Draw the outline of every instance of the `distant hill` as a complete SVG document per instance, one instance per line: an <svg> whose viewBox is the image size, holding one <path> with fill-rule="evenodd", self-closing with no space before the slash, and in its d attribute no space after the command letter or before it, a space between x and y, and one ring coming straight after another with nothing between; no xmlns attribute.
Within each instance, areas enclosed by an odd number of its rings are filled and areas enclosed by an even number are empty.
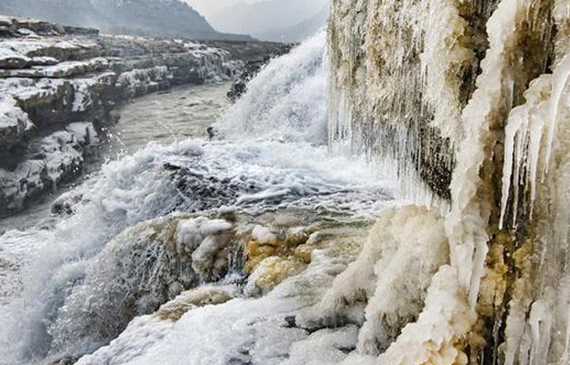
<svg viewBox="0 0 570 365"><path fill-rule="evenodd" d="M252 38L247 36L219 33L196 11L186 3L176 0L0 0L0 14L30 17L55 22L62 24L98 28L104 33L170 37L189 37L201 39L234 39L247 40Z"/></svg>
<svg viewBox="0 0 570 365"><path fill-rule="evenodd" d="M326 25L330 11L330 5L326 3L316 15L297 24L295 26L282 29L271 30L257 36L261 39L269 41L282 42L300 42L304 40L317 32L318 30Z"/></svg>
<svg viewBox="0 0 570 365"><path fill-rule="evenodd" d="M208 18L209 22L217 29L221 31L234 33L249 34L256 38L263 40L295 40L288 37L276 37L275 34L283 33L284 29L293 31L301 22L309 19L320 13L324 6L329 3L329 0L269 0L248 4L240 4L229 7L222 10L218 13Z"/></svg>

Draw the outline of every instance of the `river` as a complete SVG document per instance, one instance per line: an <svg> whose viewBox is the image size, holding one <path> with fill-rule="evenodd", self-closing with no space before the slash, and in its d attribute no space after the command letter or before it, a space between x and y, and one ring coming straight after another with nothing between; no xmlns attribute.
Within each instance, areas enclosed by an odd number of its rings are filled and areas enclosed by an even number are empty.
<svg viewBox="0 0 570 365"><path fill-rule="evenodd" d="M69 191L98 172L104 163L122 156L133 153L150 142L166 145L189 138L205 138L207 135L206 128L214 123L221 114L229 105L226 95L230 87L228 83L217 84L197 85L177 87L167 92L149 94L133 100L120 106L117 110L120 116L119 123L105 127L100 144L94 149L94 153L86 158L83 173L79 178L72 183L57 187L58 190L46 196L39 202L20 213L0 220L0 233L12 229L26 229L50 219L51 213L51 205L61 194Z"/></svg>

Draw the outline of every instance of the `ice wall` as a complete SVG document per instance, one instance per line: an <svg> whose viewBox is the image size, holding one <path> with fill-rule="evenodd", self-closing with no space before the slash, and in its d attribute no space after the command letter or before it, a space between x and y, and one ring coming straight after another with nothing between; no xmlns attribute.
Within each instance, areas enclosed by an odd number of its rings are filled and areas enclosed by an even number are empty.
<svg viewBox="0 0 570 365"><path fill-rule="evenodd" d="M425 298L423 311L403 329L399 337L377 342L380 364L468 363L497 364L567 364L569 359L568 269L568 177L567 125L570 121L567 87L570 76L569 33L570 2L566 1L516 0L488 1L338 0L334 2L329 27L330 80L329 111L329 142L333 148L350 147L354 153L367 153L383 170L387 164L397 177L405 181L420 177L434 193L450 203L450 209L439 207L444 216L445 235L450 248L450 266L443 266L435 276ZM436 303L438 295L448 295L460 304L449 311ZM370 276L366 279L380 285L388 278ZM376 330L376 336L390 330L389 324ZM457 281L442 290L441 280ZM371 306L373 302L365 296L359 299ZM361 332L370 328L365 318ZM359 353L371 353L359 344Z"/></svg>

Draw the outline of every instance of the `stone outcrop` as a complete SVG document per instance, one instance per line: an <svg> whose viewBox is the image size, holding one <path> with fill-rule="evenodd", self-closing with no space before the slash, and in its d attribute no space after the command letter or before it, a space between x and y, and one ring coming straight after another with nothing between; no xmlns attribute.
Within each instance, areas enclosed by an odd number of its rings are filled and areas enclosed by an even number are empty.
<svg viewBox="0 0 570 365"><path fill-rule="evenodd" d="M248 62L287 52L288 46L276 43L218 41L204 43L179 39L163 39L127 36L101 36L96 30L60 26L56 24L19 18L0 17L0 26L0 104L0 217L20 211L36 198L49 191L62 181L68 181L81 172L85 143L71 132L64 137L58 133L66 130L70 123L87 122L94 138L99 128L117 120L112 110L119 103L131 98L181 85L230 80ZM57 159L62 165L54 166L54 159L48 159L45 151L53 152L53 139L59 140L66 140L65 144L79 153L77 159ZM62 173L52 180L54 168Z"/></svg>

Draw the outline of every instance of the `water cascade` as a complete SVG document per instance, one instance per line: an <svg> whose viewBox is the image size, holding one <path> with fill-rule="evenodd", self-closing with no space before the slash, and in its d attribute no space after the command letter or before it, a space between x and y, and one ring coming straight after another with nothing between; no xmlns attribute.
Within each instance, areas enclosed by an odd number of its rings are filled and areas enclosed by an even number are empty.
<svg viewBox="0 0 570 365"><path fill-rule="evenodd" d="M0 279L7 289L0 291L0 364L70 362L85 365L215 364L564 365L570 364L570 126L570 2L566 0L333 0L329 27L283 56L272 61L249 83L247 93L215 124L216 140L181 140L168 147L151 144L130 156L103 165L102 171L59 200L69 202L69 212L47 226L0 235L0 247L11 271Z"/></svg>
<svg viewBox="0 0 570 365"><path fill-rule="evenodd" d="M321 32L288 55L269 64L249 86L250 90L216 125L220 138L214 141L180 140L167 147L152 143L134 153L103 164L100 172L57 200L56 204L66 207L62 214L26 231L11 230L0 238L0 246L7 270L0 279L7 289L0 301L0 364L29 364L76 360L107 345L123 333L129 337L132 319L151 317L151 332L179 319L191 309L237 297L258 296L268 292L285 279L306 269L317 246L338 234L323 234L311 221L318 221L332 231L343 220L364 228L391 197L390 189L363 160L346 156L329 156L326 144L326 33ZM313 269L315 273L330 280L332 274ZM334 260L345 263L351 256L347 254ZM344 251L352 252L356 246L351 242ZM223 326L213 325L210 330L221 330ZM247 263L241 258L245 250L248 256ZM225 346L219 347L225 357ZM256 313L243 313L244 318ZM249 282L243 277L251 273ZM314 260L322 268L327 266Z"/></svg>

